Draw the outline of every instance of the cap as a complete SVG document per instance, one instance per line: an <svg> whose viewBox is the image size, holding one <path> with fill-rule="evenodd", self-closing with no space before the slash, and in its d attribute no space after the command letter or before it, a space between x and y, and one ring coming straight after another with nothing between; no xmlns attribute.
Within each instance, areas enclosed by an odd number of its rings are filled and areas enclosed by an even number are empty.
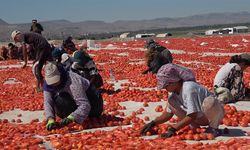
<svg viewBox="0 0 250 150"><path fill-rule="evenodd" d="M67 53L63 53L61 57L61 63L63 63L67 61L70 57Z"/></svg>
<svg viewBox="0 0 250 150"><path fill-rule="evenodd" d="M72 58L73 56L73 61L76 62L80 62L80 61L82 58L82 53L79 51L75 51L74 53L73 51Z"/></svg>
<svg viewBox="0 0 250 150"><path fill-rule="evenodd" d="M60 80L60 73L56 65L57 64L51 63L53 62L48 62L45 66L45 80L48 85L51 85L59 82Z"/></svg>
<svg viewBox="0 0 250 150"><path fill-rule="evenodd" d="M21 34L21 32L17 30L14 30L11 35L12 39L14 40L16 36L16 35Z"/></svg>

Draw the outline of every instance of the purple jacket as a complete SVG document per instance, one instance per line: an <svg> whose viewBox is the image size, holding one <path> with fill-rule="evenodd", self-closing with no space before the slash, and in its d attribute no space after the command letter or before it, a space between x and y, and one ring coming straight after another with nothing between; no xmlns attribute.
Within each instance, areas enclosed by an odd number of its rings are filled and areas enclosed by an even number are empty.
<svg viewBox="0 0 250 150"><path fill-rule="evenodd" d="M91 108L91 106L87 97L86 92L89 86L89 82L88 80L73 72L68 72L68 74L65 79L65 84L62 88L58 89L59 88L53 88L45 84L44 89L44 106L46 119L50 118L54 118L55 120L55 106L54 102L52 98L52 92L56 93L57 92L67 92L72 96L75 101L76 105L78 106L76 110L70 114L75 118L75 122L80 123L80 124L87 118Z"/></svg>

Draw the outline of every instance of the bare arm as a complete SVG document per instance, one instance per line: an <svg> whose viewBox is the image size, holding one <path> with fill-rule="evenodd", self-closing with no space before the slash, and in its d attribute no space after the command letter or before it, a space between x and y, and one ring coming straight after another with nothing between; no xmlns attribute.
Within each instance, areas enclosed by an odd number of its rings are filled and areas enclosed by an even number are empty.
<svg viewBox="0 0 250 150"><path fill-rule="evenodd" d="M166 122L172 118L174 114L172 113L167 112L163 112L162 114L155 119L154 120L155 124L158 125L156 124L161 124L165 122Z"/></svg>
<svg viewBox="0 0 250 150"><path fill-rule="evenodd" d="M149 130L150 132L150 129L156 125L163 123L167 121L173 117L173 114L168 112L163 112L161 115L154 120L149 123L145 125L144 126L140 131L140 135L141 133L142 135L148 132Z"/></svg>

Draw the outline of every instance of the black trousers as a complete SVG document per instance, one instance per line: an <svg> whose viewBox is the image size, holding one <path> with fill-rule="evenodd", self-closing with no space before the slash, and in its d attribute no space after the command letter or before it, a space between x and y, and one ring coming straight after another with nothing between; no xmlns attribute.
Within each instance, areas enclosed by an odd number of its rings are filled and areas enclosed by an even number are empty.
<svg viewBox="0 0 250 150"><path fill-rule="evenodd" d="M89 114L89 117L97 117L101 116L101 115L103 111L103 99L101 95L101 93L95 86L91 84L87 91L86 92L88 98L91 106L91 110Z"/></svg>
<svg viewBox="0 0 250 150"><path fill-rule="evenodd" d="M66 117L76 110L78 106L76 105L75 101L72 97L71 95L66 92L60 92L56 94L55 93L54 99L56 107L55 106L55 111L57 115L61 118L65 118ZM90 86L86 92L88 98L91 106L91 111L90 109L89 117L100 117L103 111L103 101L102 97L100 93L94 86Z"/></svg>
<svg viewBox="0 0 250 150"><path fill-rule="evenodd" d="M73 112L77 109L77 106L74 100L70 94L66 92L58 92L60 93L56 93L54 97L55 106L55 111L56 115L60 117L60 118L64 118L71 114Z"/></svg>

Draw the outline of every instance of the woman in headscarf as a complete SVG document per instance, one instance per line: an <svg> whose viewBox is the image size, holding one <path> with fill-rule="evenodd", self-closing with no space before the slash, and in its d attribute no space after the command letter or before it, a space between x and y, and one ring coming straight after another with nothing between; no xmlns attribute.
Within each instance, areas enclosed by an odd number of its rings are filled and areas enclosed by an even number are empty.
<svg viewBox="0 0 250 150"><path fill-rule="evenodd" d="M246 68L250 66L250 55L246 53L244 53L240 55L235 55L231 57L230 61L220 68L220 69L217 73L214 80L214 88L215 92L218 97L219 100L223 103L227 103L234 102L242 100L250 100L250 90L244 86L243 77L243 73Z"/></svg>
<svg viewBox="0 0 250 150"><path fill-rule="evenodd" d="M215 97L204 87L195 81L195 77L193 73L190 69L182 67L172 64L166 64L161 67L157 73L158 89L166 89L167 91L172 93L168 100L168 103L166 108L166 112L164 112L158 117L149 123L144 126L141 130L141 134L144 134L156 125L166 122L172 118L174 114L181 120L175 124L165 133L160 136L167 138L173 136L177 131L186 126L190 125L194 128L201 126L210 126L206 131L212 133L216 136L219 135L218 127L220 123L224 116L224 111L223 107Z"/></svg>

